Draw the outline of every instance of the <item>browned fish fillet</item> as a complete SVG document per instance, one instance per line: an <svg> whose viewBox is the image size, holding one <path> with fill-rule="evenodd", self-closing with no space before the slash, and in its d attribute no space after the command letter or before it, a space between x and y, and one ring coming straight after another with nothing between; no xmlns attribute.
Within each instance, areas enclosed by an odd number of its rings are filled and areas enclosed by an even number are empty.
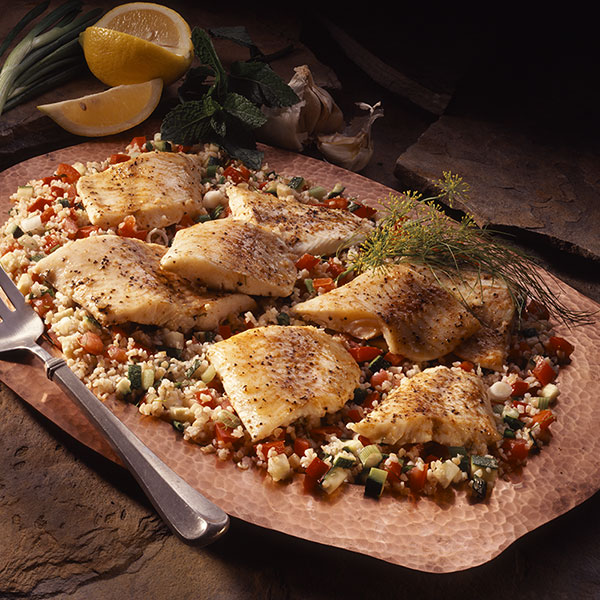
<svg viewBox="0 0 600 600"><path fill-rule="evenodd" d="M388 444L407 444L434 441L444 445L465 447L476 453L486 453L488 446L502 438L497 430L484 383L479 376L459 369L438 366L406 378L388 394L386 399L361 421L348 425L349 429L367 437L372 441Z"/></svg>
<svg viewBox="0 0 600 600"><path fill-rule="evenodd" d="M341 287L294 306L291 312L305 319L337 331L342 331L361 339L370 339L382 334L391 352L397 353L416 361L430 360L446 355L480 328L480 323L451 293L440 285L428 269L402 263L390 266L386 271L366 272Z"/></svg>

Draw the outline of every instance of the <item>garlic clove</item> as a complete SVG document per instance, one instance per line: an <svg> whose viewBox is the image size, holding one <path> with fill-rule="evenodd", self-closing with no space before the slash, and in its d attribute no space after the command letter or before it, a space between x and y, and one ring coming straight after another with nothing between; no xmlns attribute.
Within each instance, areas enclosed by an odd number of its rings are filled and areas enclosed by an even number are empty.
<svg viewBox="0 0 600 600"><path fill-rule="evenodd" d="M355 172L362 170L370 160L374 150L371 134L371 129L375 120L383 116L383 110L379 102L372 106L365 103L356 103L359 108L369 111L367 115L356 117L343 132L317 136L317 147L326 159L333 163Z"/></svg>

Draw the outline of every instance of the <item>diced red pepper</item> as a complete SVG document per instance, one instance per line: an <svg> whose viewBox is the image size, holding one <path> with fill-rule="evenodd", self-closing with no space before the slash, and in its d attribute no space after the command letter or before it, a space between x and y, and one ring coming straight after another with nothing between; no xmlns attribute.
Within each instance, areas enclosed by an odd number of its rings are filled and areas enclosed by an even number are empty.
<svg viewBox="0 0 600 600"><path fill-rule="evenodd" d="M302 457L305 453L311 446L310 442L304 438L296 438L294 441L294 452L298 457Z"/></svg>
<svg viewBox="0 0 600 600"><path fill-rule="evenodd" d="M315 428L311 430L311 435L314 437L324 437L328 435L335 435L339 437L344 433L341 428L337 426L333 425L328 426L324 426Z"/></svg>
<svg viewBox="0 0 600 600"><path fill-rule="evenodd" d="M195 392L195 397L199 404L203 406L207 406L214 409L218 406L218 402L215 400L211 394L203 391Z"/></svg>
<svg viewBox="0 0 600 600"><path fill-rule="evenodd" d="M461 369L467 372L472 372L474 368L474 364L472 362L468 361L462 361L459 366Z"/></svg>
<svg viewBox="0 0 600 600"><path fill-rule="evenodd" d="M46 293L39 297L34 298L30 301L33 308L40 316L40 317L44 317L48 311L54 308L54 298L50 294Z"/></svg>
<svg viewBox="0 0 600 600"><path fill-rule="evenodd" d="M56 170L57 177L72 184L76 182L80 177L81 175L79 171L70 165L65 163L60 163Z"/></svg>
<svg viewBox="0 0 600 600"><path fill-rule="evenodd" d="M130 158L130 156L126 154L120 153L116 153L109 156L109 164L116 164L122 162L128 161Z"/></svg>
<svg viewBox="0 0 600 600"><path fill-rule="evenodd" d="M379 392L377 391L373 391L368 394L364 401L362 405L364 409L372 409L374 404L374 403L379 401L381 396Z"/></svg>
<svg viewBox="0 0 600 600"><path fill-rule="evenodd" d="M572 344L563 338L556 336L551 336L546 345L546 349L550 352L555 355L559 355L561 352L565 357L569 357L573 352L575 348Z"/></svg>
<svg viewBox="0 0 600 600"><path fill-rule="evenodd" d="M232 435L233 429L219 422L215 422L215 434L217 441L222 443L222 445L231 445L236 443L240 439Z"/></svg>
<svg viewBox="0 0 600 600"><path fill-rule="evenodd" d="M28 208L28 212L33 212L39 210L43 210L47 206L52 203L52 199L50 199L43 197L38 197Z"/></svg>
<svg viewBox="0 0 600 600"><path fill-rule="evenodd" d="M506 438L502 444L502 449L506 457L507 462L514 465L522 462L527 459L529 452L528 443L523 439Z"/></svg>
<svg viewBox="0 0 600 600"><path fill-rule="evenodd" d="M133 215L127 215L123 220L117 227L117 234L124 237L135 238L142 240L146 239L148 232L147 230L138 230L136 220Z"/></svg>
<svg viewBox="0 0 600 600"><path fill-rule="evenodd" d="M177 225L176 228L177 230L190 227L191 226L195 224L194 220L189 214L185 214Z"/></svg>
<svg viewBox="0 0 600 600"><path fill-rule="evenodd" d="M313 285L316 290L322 290L323 292L327 292L332 291L336 287L335 283L332 278L329 277L325 278L317 278L313 279Z"/></svg>
<svg viewBox="0 0 600 600"><path fill-rule="evenodd" d="M408 481L411 491L415 492L419 492L423 490L427 481L427 475L429 464L425 463L424 467L420 468L414 467L407 472Z"/></svg>
<svg viewBox="0 0 600 600"><path fill-rule="evenodd" d="M306 475L318 481L322 477L329 471L329 465L324 461L317 457L315 457L311 462L306 469Z"/></svg>
<svg viewBox="0 0 600 600"><path fill-rule="evenodd" d="M371 445L371 440L365 436L361 435L359 435L358 438L359 441L365 446Z"/></svg>
<svg viewBox="0 0 600 600"><path fill-rule="evenodd" d="M127 351L125 349L115 345L111 345L106 348L105 352L105 356L106 356L110 359L120 363L127 363L128 359Z"/></svg>
<svg viewBox="0 0 600 600"><path fill-rule="evenodd" d="M296 261L295 266L299 270L305 269L310 270L320 262L320 258L309 254L304 254Z"/></svg>
<svg viewBox="0 0 600 600"><path fill-rule="evenodd" d="M538 319L548 320L550 316L548 309L544 305L538 301L533 299L527 304L526 310L530 315Z"/></svg>
<svg viewBox="0 0 600 600"><path fill-rule="evenodd" d="M232 336L231 326L227 324L220 324L218 328L218 333L223 339L227 339Z"/></svg>
<svg viewBox="0 0 600 600"><path fill-rule="evenodd" d="M100 226L90 225L88 226L84 226L79 228L76 234L76 239L80 239L89 237L91 234L100 230Z"/></svg>
<svg viewBox="0 0 600 600"><path fill-rule="evenodd" d="M285 443L281 440L279 441L267 442L260 444L263 456L267 458L270 451L274 449L277 454L285 453ZM258 450L258 443L257 448Z"/></svg>
<svg viewBox="0 0 600 600"><path fill-rule="evenodd" d="M539 358L535 366L532 371L533 376L539 381L542 386L544 386L553 381L556 377L556 373L548 360L544 358Z"/></svg>
<svg viewBox="0 0 600 600"><path fill-rule="evenodd" d="M61 245L60 241L55 235L51 234L46 234L43 239L42 244L42 250L47 254L53 250Z"/></svg>
<svg viewBox="0 0 600 600"><path fill-rule="evenodd" d="M391 376L389 372L382 369L372 375L369 381L372 387L376 387L382 385L384 382L389 380Z"/></svg>
<svg viewBox="0 0 600 600"><path fill-rule="evenodd" d="M361 218L369 218L375 215L377 211L375 208L365 205L361 205L353 211L352 211L355 215Z"/></svg>
<svg viewBox="0 0 600 600"><path fill-rule="evenodd" d="M144 136L138 136L136 137L135 137L131 140L130 145L134 146L138 146L139 148L143 148L146 143L146 137Z"/></svg>
<svg viewBox="0 0 600 600"><path fill-rule="evenodd" d="M70 217L66 217L62 222L62 226L63 230L66 234L69 239L75 239L79 231L79 228L76 221Z"/></svg>
<svg viewBox="0 0 600 600"><path fill-rule="evenodd" d="M348 200L342 197L338 197L325 201L325 205L329 208L344 209L348 209Z"/></svg>
<svg viewBox="0 0 600 600"><path fill-rule="evenodd" d="M361 409L359 408L353 408L348 410L347 416L351 422L356 422L360 421L363 417L363 413Z"/></svg>
<svg viewBox="0 0 600 600"><path fill-rule="evenodd" d="M62 350L62 345L56 333L52 330L48 330L47 329L46 334L54 346L60 350Z"/></svg>
<svg viewBox="0 0 600 600"><path fill-rule="evenodd" d="M50 175L52 176L43 177L42 179L42 183L46 185L50 185L55 181L62 181L62 179L56 175Z"/></svg>
<svg viewBox="0 0 600 600"><path fill-rule="evenodd" d="M556 419L556 418L552 411L548 409L546 409L539 412L539 413L532 417L532 425L538 424L541 431L546 431L549 427Z"/></svg>
<svg viewBox="0 0 600 600"><path fill-rule="evenodd" d="M41 215L40 214L40 219L43 224L46 224L50 219L56 215L56 213L54 205L48 205L43 211Z"/></svg>
<svg viewBox="0 0 600 600"><path fill-rule="evenodd" d="M235 167L233 165L229 165L223 172L223 176L230 178L234 183L238 184L242 182L246 182L250 179L251 172L242 165Z"/></svg>
<svg viewBox="0 0 600 600"><path fill-rule="evenodd" d="M365 362L370 361L382 354L382 350L380 348L367 346L361 346L357 347L351 348L350 347L349 352L357 362Z"/></svg>
<svg viewBox="0 0 600 600"><path fill-rule="evenodd" d="M84 351L90 354L97 355L103 354L105 350L104 344L100 336L93 332L88 331L81 336L80 340L80 344Z"/></svg>
<svg viewBox="0 0 600 600"><path fill-rule="evenodd" d="M404 356L395 353L389 352L384 355L384 359L388 362L393 366L398 366L402 364L404 360Z"/></svg>
<svg viewBox="0 0 600 600"><path fill-rule="evenodd" d="M388 473L388 477L387 477L390 482L394 482L399 483L401 480L402 468L402 464L398 462L386 461L383 466L382 469Z"/></svg>
<svg viewBox="0 0 600 600"><path fill-rule="evenodd" d="M337 263L333 257L330 257L327 262L326 271L332 276L330 277L336 278L343 273L345 269L344 269L343 265Z"/></svg>
<svg viewBox="0 0 600 600"><path fill-rule="evenodd" d="M523 380L519 379L511 384L512 391L510 396L522 396L529 391L529 384Z"/></svg>

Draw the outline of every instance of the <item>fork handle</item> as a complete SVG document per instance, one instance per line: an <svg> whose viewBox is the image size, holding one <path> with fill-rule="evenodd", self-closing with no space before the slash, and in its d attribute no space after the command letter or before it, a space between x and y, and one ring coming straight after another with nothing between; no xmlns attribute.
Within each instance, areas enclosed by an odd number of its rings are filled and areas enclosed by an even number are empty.
<svg viewBox="0 0 600 600"><path fill-rule="evenodd" d="M102 432L133 475L148 497L157 511L176 535L184 541L206 546L228 530L229 518L226 513L199 493L173 471L152 452L86 387L61 358L52 357L45 361L47 377L59 385L87 414L94 425Z"/></svg>

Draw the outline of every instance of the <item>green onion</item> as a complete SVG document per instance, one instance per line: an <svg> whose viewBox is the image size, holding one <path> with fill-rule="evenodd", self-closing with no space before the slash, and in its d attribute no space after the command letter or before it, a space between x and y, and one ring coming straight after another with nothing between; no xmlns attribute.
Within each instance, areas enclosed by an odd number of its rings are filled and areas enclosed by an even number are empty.
<svg viewBox="0 0 600 600"><path fill-rule="evenodd" d="M40 94L71 78L85 67L85 60L77 38L86 27L95 24L103 9L95 9L79 16L82 5L78 0L69 0L40 19L16 45L8 55L0 71L0 114L35 96ZM0 56L6 51L12 42L25 26L46 10L49 2L44 2L32 9L10 32L0 47Z"/></svg>

